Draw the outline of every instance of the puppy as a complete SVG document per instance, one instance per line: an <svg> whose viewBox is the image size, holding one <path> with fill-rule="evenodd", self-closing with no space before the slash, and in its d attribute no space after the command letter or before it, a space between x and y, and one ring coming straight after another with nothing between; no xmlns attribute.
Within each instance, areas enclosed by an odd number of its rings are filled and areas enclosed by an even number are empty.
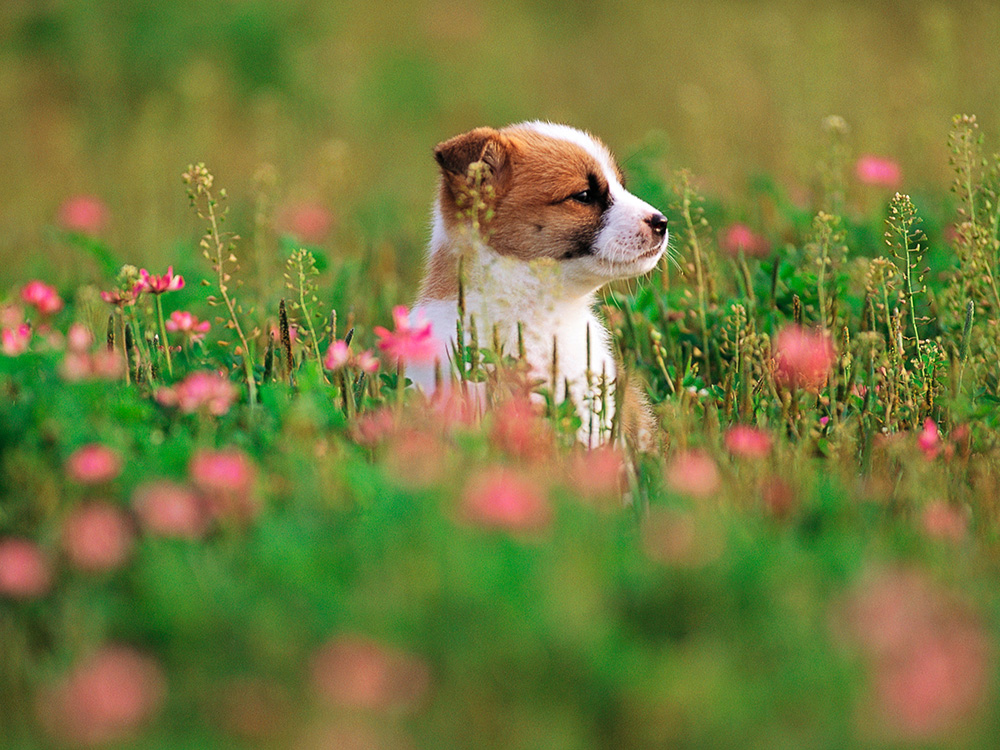
<svg viewBox="0 0 1000 750"><path fill-rule="evenodd" d="M572 400L582 420L579 439L591 445L606 441L614 411L618 366L611 350L609 332L593 312L596 291L610 281L642 275L654 269L669 244L665 215L624 189L622 173L607 147L595 137L572 127L544 122L528 122L500 129L478 128L439 144L434 151L441 173L425 273L413 319L428 319L441 344L438 353L445 388L450 381L447 368L458 336L460 259L464 290L466 342L472 317L483 346L498 338L506 353L518 352L519 329L530 377ZM636 443L649 445L653 420L638 389L629 388L624 398L623 425ZM435 391L435 366L422 364L406 372L427 393Z"/></svg>

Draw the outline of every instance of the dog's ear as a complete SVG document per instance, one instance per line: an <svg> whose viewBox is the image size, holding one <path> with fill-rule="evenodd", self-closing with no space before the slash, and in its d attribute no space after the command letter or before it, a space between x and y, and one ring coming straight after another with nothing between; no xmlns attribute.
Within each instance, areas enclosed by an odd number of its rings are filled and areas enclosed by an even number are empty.
<svg viewBox="0 0 1000 750"><path fill-rule="evenodd" d="M508 141L498 130L483 127L454 137L437 145L434 150L434 155L445 177L452 183L465 183L470 177L470 166L478 162L484 163L488 168L488 172L484 179L498 188L504 183L509 171L510 154Z"/></svg>

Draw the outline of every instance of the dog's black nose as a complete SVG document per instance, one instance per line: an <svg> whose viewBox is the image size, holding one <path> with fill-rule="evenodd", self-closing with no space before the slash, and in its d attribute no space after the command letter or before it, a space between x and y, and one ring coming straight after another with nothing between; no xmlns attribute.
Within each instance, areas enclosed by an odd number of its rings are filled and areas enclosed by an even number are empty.
<svg viewBox="0 0 1000 750"><path fill-rule="evenodd" d="M654 213L646 219L646 222L650 227L655 236L662 237L665 235L667 228L667 218L662 214L658 213Z"/></svg>

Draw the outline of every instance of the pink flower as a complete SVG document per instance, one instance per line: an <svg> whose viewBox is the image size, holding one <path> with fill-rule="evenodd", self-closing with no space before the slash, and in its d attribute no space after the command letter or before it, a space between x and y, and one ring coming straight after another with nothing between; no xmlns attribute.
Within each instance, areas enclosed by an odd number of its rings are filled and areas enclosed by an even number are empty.
<svg viewBox="0 0 1000 750"><path fill-rule="evenodd" d="M125 362L119 352L102 349L92 352L83 352L70 349L65 355L60 365L60 373L64 379L70 382L85 380L115 380L121 377L125 371Z"/></svg>
<svg viewBox="0 0 1000 750"><path fill-rule="evenodd" d="M734 223L727 228L722 236L720 245L724 252L732 256L738 256L741 250L748 257L761 258L766 257L770 253L771 247L767 239L751 230L746 224Z"/></svg>
<svg viewBox="0 0 1000 750"><path fill-rule="evenodd" d="M921 516L921 525L928 536L938 539L955 543L961 542L966 536L968 531L968 516L962 510L943 500L934 500L925 507Z"/></svg>
<svg viewBox="0 0 1000 750"><path fill-rule="evenodd" d="M103 745L124 740L157 712L164 699L165 683L162 671L155 660L126 646L106 646L78 664L54 687L40 695L38 709L43 725L63 742L83 746Z"/></svg>
<svg viewBox="0 0 1000 750"><path fill-rule="evenodd" d="M170 291L175 291L183 288L185 283L183 277L173 274L172 266L169 266L166 274L159 276L152 275L145 269L140 269L140 278L137 286L141 292L148 292L157 295Z"/></svg>
<svg viewBox="0 0 1000 750"><path fill-rule="evenodd" d="M681 452L674 456L667 468L666 478L668 486L678 493L698 499L707 499L717 494L721 486L721 480L716 463L708 454L703 451L695 449Z"/></svg>
<svg viewBox="0 0 1000 750"><path fill-rule="evenodd" d="M317 244L323 241L329 233L333 223L333 218L330 212L323 206L317 203L306 202L286 208L281 214L280 223L285 230L303 242L309 244Z"/></svg>
<svg viewBox="0 0 1000 750"><path fill-rule="evenodd" d="M342 340L337 340L332 343L328 349L323 361L324 367L331 370L337 370L347 365L350 360L350 351L347 343Z"/></svg>
<svg viewBox="0 0 1000 750"><path fill-rule="evenodd" d="M205 495L212 516L233 518L245 522L257 514L257 500L253 493L256 480L256 468L248 456L238 449L230 448L216 451L210 450L200 451L194 455L189 466L189 472L192 483Z"/></svg>
<svg viewBox="0 0 1000 750"><path fill-rule="evenodd" d="M31 599L41 597L49 591L52 581L52 573L48 562L36 544L24 539L10 538L0 539L0 596L17 599Z"/></svg>
<svg viewBox="0 0 1000 750"><path fill-rule="evenodd" d="M182 381L171 388L162 387L156 391L155 397L158 402L166 406L175 406L185 413L191 413L201 411L214 416L221 416L227 413L239 396L238 388L227 378L215 372L209 371L199 371L190 374Z"/></svg>
<svg viewBox="0 0 1000 750"><path fill-rule="evenodd" d="M855 172L858 180L865 184L892 189L898 188L901 183L901 171L898 163L888 158L870 154L865 154L858 159L855 166Z"/></svg>
<svg viewBox="0 0 1000 750"><path fill-rule="evenodd" d="M76 232L88 235L97 235L107 223L108 211L104 203L98 198L88 195L79 195L66 200L59 208L57 222L62 229L69 232Z"/></svg>
<svg viewBox="0 0 1000 750"><path fill-rule="evenodd" d="M210 520L201 498L190 489L182 485L164 480L141 485L133 492L132 505L142 527L150 533L158 536L188 539L198 539L206 533Z"/></svg>
<svg viewBox="0 0 1000 750"><path fill-rule="evenodd" d="M844 612L847 629L866 652L873 671L874 703L866 708L882 731L888 731L902 739L924 743L942 739L962 729L983 707L994 670L994 656L988 636L978 618L949 593L915 570L884 571L859 587L848 600Z"/></svg>
<svg viewBox="0 0 1000 750"><path fill-rule="evenodd" d="M62 544L68 558L76 567L89 572L101 572L118 568L125 562L132 549L133 540L132 529L127 519L119 509L107 502L93 502L75 509L64 523L62 533Z"/></svg>
<svg viewBox="0 0 1000 750"><path fill-rule="evenodd" d="M931 418L925 420L923 429L917 438L917 446L924 454L925 458L932 460L937 457L942 448L942 441L936 423Z"/></svg>
<svg viewBox="0 0 1000 750"><path fill-rule="evenodd" d="M101 291L99 296L104 301L109 304L120 307L134 304L143 290L142 285L138 283L130 290L117 289L109 291Z"/></svg>
<svg viewBox="0 0 1000 750"><path fill-rule="evenodd" d="M422 659L395 648L381 644L364 636L342 635L319 649L312 659L311 671L313 685L318 694L336 706L376 711L413 709L427 693L430 683L430 670Z"/></svg>
<svg viewBox="0 0 1000 750"><path fill-rule="evenodd" d="M727 450L734 456L746 458L763 458L770 454L773 442L770 433L754 427L743 425L738 425L731 428L725 433L724 442Z"/></svg>
<svg viewBox="0 0 1000 750"><path fill-rule="evenodd" d="M393 311L395 329L392 333L380 326L375 326L374 331L379 339L378 348L398 362L432 362L438 353L439 344L432 334L432 324L428 321L418 320L415 327L411 327L408 310L405 306L396 306Z"/></svg>
<svg viewBox="0 0 1000 750"><path fill-rule="evenodd" d="M480 473L469 482L462 498L462 512L465 520L479 526L515 532L537 532L548 526L551 520L552 513L546 496L535 481L502 468L493 468Z"/></svg>
<svg viewBox="0 0 1000 750"><path fill-rule="evenodd" d="M102 484L112 481L120 474L122 467L122 460L116 452L104 445L95 443L82 446L72 453L67 460L66 469L68 476L77 483L91 485Z"/></svg>
<svg viewBox="0 0 1000 750"><path fill-rule="evenodd" d="M785 327L777 334L774 353L775 369L775 379L780 383L790 387L818 391L826 382L835 361L836 354L829 336L820 331L811 331L793 324Z"/></svg>
<svg viewBox="0 0 1000 750"><path fill-rule="evenodd" d="M0 330L0 348L6 356L19 356L27 351L32 332L30 326L26 324L22 324L16 328Z"/></svg>
<svg viewBox="0 0 1000 750"><path fill-rule="evenodd" d="M364 350L356 355L354 359L354 365L360 370L368 374L373 374L378 370L380 363L371 350Z"/></svg>
<svg viewBox="0 0 1000 750"><path fill-rule="evenodd" d="M198 318L191 313L186 311L173 311L165 324L167 331L183 333L191 342L201 341L210 329L210 323L207 321L199 321Z"/></svg>
<svg viewBox="0 0 1000 750"><path fill-rule="evenodd" d="M24 286L21 291L21 297L24 302L33 306L43 315L52 315L63 308L63 302L54 288L37 280L33 280Z"/></svg>

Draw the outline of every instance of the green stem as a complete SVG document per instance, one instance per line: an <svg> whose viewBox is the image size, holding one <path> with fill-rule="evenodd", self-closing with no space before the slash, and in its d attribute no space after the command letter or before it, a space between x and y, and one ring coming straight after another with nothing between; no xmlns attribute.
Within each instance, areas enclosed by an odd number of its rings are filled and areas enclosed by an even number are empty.
<svg viewBox="0 0 1000 750"><path fill-rule="evenodd" d="M158 320L159 328L165 354L169 377L173 378L172 361L169 342L166 333L165 323L162 308L161 295L157 294L155 297Z"/></svg>

